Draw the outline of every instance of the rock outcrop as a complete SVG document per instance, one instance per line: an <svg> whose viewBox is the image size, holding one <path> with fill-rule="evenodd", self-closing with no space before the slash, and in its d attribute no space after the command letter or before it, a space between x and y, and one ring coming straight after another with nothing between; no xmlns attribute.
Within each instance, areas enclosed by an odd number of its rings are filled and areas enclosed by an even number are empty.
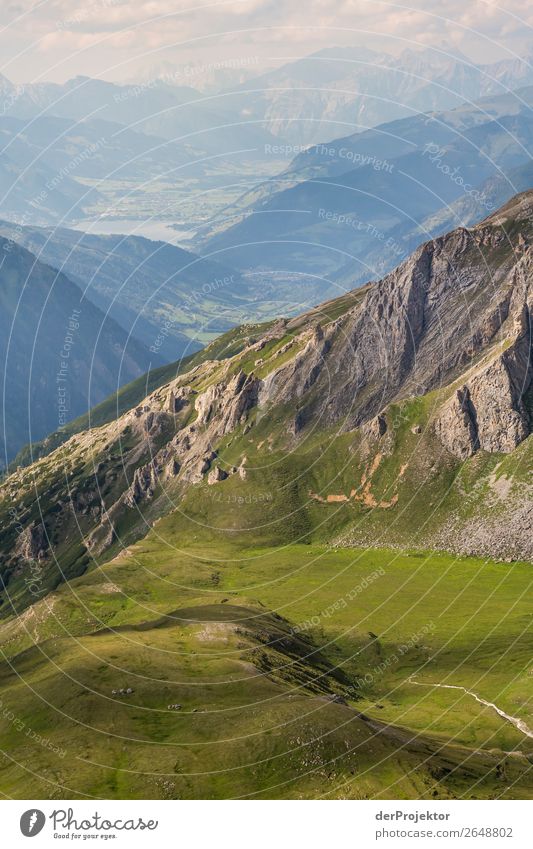
<svg viewBox="0 0 533 849"><path fill-rule="evenodd" d="M221 436L231 431L244 422L249 411L257 404L259 391L261 383L253 374L248 375L241 370L227 382L216 383L196 398L195 407L197 414L197 425L202 426L208 426L210 422L216 419L216 431Z"/></svg>
<svg viewBox="0 0 533 849"><path fill-rule="evenodd" d="M33 523L20 533L15 548L15 555L26 561L41 561L46 559L49 549L49 543L45 528L42 524Z"/></svg>
<svg viewBox="0 0 533 849"><path fill-rule="evenodd" d="M224 480L228 478L228 473L218 466L215 466L209 473L207 479L208 484L211 485Z"/></svg>
<svg viewBox="0 0 533 849"><path fill-rule="evenodd" d="M474 409L470 399L470 393L467 385L455 391L451 399L443 408L435 423L435 431L444 447L458 458L464 460L473 455L479 449L479 442Z"/></svg>
<svg viewBox="0 0 533 849"><path fill-rule="evenodd" d="M176 389L171 389L168 396L166 405L168 412L175 414L180 412L187 406L190 401L192 393L189 387L180 387Z"/></svg>
<svg viewBox="0 0 533 849"><path fill-rule="evenodd" d="M259 394L259 403L262 407L268 402L283 403L301 398L313 388L326 368L326 357L331 347L331 332L325 333L321 326L317 325L309 334L309 338L303 350L294 357L290 362L271 372L262 383Z"/></svg>
<svg viewBox="0 0 533 849"><path fill-rule="evenodd" d="M124 498L125 502L129 507L133 507L145 498L152 498L157 486L158 478L157 472L155 464L152 462L135 469L133 480Z"/></svg>
<svg viewBox="0 0 533 849"><path fill-rule="evenodd" d="M520 326L521 334L510 346L474 375L463 388L457 391L441 412L435 424L435 430L442 444L453 454L461 459L471 456L479 449L492 453L498 452L510 453L531 433L531 422L523 397L531 388L533 374L531 332L527 308Z"/></svg>
<svg viewBox="0 0 533 849"><path fill-rule="evenodd" d="M387 431L387 422L385 416L382 415L378 415L363 425L362 430L367 439L374 441L380 439Z"/></svg>

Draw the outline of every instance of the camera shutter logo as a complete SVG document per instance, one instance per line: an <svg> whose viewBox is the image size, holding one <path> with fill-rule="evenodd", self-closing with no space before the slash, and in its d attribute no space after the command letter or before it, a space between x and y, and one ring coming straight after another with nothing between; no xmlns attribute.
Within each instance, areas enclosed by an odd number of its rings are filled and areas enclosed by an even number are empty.
<svg viewBox="0 0 533 849"><path fill-rule="evenodd" d="M44 826L46 821L45 813L37 809L30 809L23 813L20 819L20 828L23 835L27 837L33 837L40 833Z"/></svg>

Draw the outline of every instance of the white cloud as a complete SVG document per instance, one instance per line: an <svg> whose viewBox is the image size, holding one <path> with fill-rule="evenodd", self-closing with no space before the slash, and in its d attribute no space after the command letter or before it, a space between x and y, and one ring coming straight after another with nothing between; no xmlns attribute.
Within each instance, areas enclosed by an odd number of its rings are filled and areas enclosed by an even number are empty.
<svg viewBox="0 0 533 849"><path fill-rule="evenodd" d="M217 2L186 0L89 0L84 3L67 0L12 0L4 13L4 23L0 30L0 47L7 60L2 70L7 76L21 80L38 77L62 79L80 72L112 78L131 77L146 64L166 60L177 62L203 60L208 56L249 52L250 43L263 56L291 56L291 51L300 55L333 44L359 44L393 52L414 44L432 45L446 39L488 61L507 50L523 50L532 39L533 7L522 0L507 0L504 6L494 0L419 0L392 2L381 0L305 0L221 0Z"/></svg>

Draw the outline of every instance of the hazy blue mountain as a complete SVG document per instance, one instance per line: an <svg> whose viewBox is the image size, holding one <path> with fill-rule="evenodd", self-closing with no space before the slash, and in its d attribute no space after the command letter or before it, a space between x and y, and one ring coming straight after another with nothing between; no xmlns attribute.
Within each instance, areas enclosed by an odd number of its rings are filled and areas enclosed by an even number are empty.
<svg viewBox="0 0 533 849"><path fill-rule="evenodd" d="M101 179L109 178L119 179L144 180L164 175L167 170L171 180L175 175L175 169L192 162L193 158L183 145L129 130L119 124L99 119L88 120L66 119L51 117L34 118L30 122L7 116L0 119L0 130L6 152L23 167L42 161L55 170L61 181L65 176Z"/></svg>
<svg viewBox="0 0 533 849"><path fill-rule="evenodd" d="M229 154L247 148L248 158L253 158L257 146L259 156L263 156L264 144L273 141L271 134L258 124L243 122L237 114L227 114L227 108L219 108L219 102L211 97L204 97L192 88L172 86L157 80L137 85L120 85L79 75L63 84L42 83L25 86L22 94L6 109L9 114L27 120L36 117L52 116L79 121L88 120L101 120L120 124L135 132L158 136L181 144L196 154Z"/></svg>
<svg viewBox="0 0 533 849"><path fill-rule="evenodd" d="M465 194L452 203L444 206L429 215L414 227L410 222L405 222L390 231L385 243L369 238L365 258L366 266L360 265L358 272L352 260L347 262L331 276L335 288L348 289L359 283L364 283L368 278L367 265L378 275L394 266L398 261L416 249L420 242L422 233L424 238L436 238L457 227L469 227L483 221L490 212L502 206L516 194L530 189L533 185L533 163L530 162L516 168L512 168L489 178L478 186L474 195Z"/></svg>
<svg viewBox="0 0 533 849"><path fill-rule="evenodd" d="M457 226L468 226L485 218L487 214L487 207L491 206L495 209L503 205L516 194L530 189L533 185L533 161L508 170L490 177L479 186L480 196L484 197L486 202L480 202L479 197L473 197L469 195L462 196L452 204L439 210L433 214L425 221L423 226L433 235L437 235Z"/></svg>
<svg viewBox="0 0 533 849"><path fill-rule="evenodd" d="M59 177L57 171L46 160L38 159L30 160L22 154L22 148L29 148L25 141L9 146L2 144L0 151L0 211L2 215L24 222L48 222L68 219L74 211L98 199L98 192L80 184L67 173ZM5 119L0 119L0 133L3 140L10 137L10 131L3 126Z"/></svg>
<svg viewBox="0 0 533 849"><path fill-rule="evenodd" d="M8 217L17 216L24 223L42 223L71 220L82 217L101 197L97 184L87 185L80 181L87 179L94 181L118 180L140 182L165 179L170 183L185 170L189 176L193 159L184 145L132 131L118 124L100 120L82 121L52 117L35 118L28 121L8 116L0 116L0 137L1 141L0 176L1 181L0 212Z"/></svg>
<svg viewBox="0 0 533 849"><path fill-rule="evenodd" d="M528 57L477 66L450 45L443 44L437 49L404 50L398 57L362 48L332 47L266 72L248 76L244 83L213 94L157 77L137 84L123 85L79 75L63 84L39 83L18 88L3 77L0 89L4 94L4 113L25 119L49 115L78 120L93 119L119 123L135 131L178 141L194 151L218 156L244 150L248 159L268 157L265 145L278 142L302 145L359 132L386 122L421 112L449 109L484 96L506 94L509 90L533 84L533 73Z"/></svg>
<svg viewBox="0 0 533 849"><path fill-rule="evenodd" d="M450 45L444 45L438 50L406 50L396 57L361 48L329 48L270 71L237 87L229 103L234 111L250 119L265 121L269 131L293 144L307 145L368 128L415 113L454 108L464 101L474 101L486 95L505 94L511 89L533 83L533 71L527 58L482 65L474 64Z"/></svg>
<svg viewBox="0 0 533 849"><path fill-rule="evenodd" d="M482 99L472 104L463 104L455 109L426 114L422 113L375 127L365 132L355 133L312 146L297 154L285 170L276 177L267 180L245 193L233 204L224 209L220 221L211 222L211 230L216 233L233 225L245 212L257 209L279 193L311 178L335 178L352 170L387 166L399 157L430 146L444 149L446 145L453 144L467 131L479 125L484 129L489 121L498 121L503 117L522 114L530 117L533 100L533 87L527 87L516 92ZM486 130L481 129L481 138Z"/></svg>
<svg viewBox="0 0 533 849"><path fill-rule="evenodd" d="M353 281L369 279L390 269L429 234L424 223L436 212L466 197L475 201L483 218L496 207L483 194L482 183L528 163L533 139L532 87L514 95L502 96L447 112L399 120L364 133L327 143L298 156L283 175L242 198L239 205L229 208L214 225L203 246L207 250L226 250L229 263L244 269L258 265L264 268L310 271L330 277L351 264ZM329 292L326 278L324 292Z"/></svg>
<svg viewBox="0 0 533 849"><path fill-rule="evenodd" d="M245 294L241 274L219 263L201 258L179 247L134 236L97 235L64 228L25 228L16 234L16 240L48 264L66 273L84 292L87 298L114 317L120 324L148 347L153 346L164 327L164 344L159 344L161 358L170 361L186 352L191 353L200 347L199 339L215 336L232 326L241 318L242 301ZM9 234L12 225L3 222L0 226L1 234ZM232 322L225 314L239 308L239 313Z"/></svg>
<svg viewBox="0 0 533 849"><path fill-rule="evenodd" d="M149 348L155 348L165 363L191 353L223 332L244 321L265 320L281 313L288 314L320 298L320 290L311 284L286 278L278 279L245 277L225 263L224 256L210 258L202 257L173 245L136 236L98 235L63 228L15 227L8 222L0 222L0 234L13 238L43 261L66 274L102 310L109 313L124 329Z"/></svg>
<svg viewBox="0 0 533 849"><path fill-rule="evenodd" d="M361 150L376 156L392 156L384 123L404 118L393 156L408 151L413 133L418 144L423 120L416 113L456 108L456 121L472 126L472 100L489 93L494 101L485 108L495 116L508 114L508 89L533 81L526 59L477 67L448 46L440 50L406 51L397 57L354 48L331 48L252 78L236 88L211 95L159 79L128 86L80 76L61 84L43 83L15 86L5 77L0 78L0 132L2 159L0 166L0 216L21 218L23 223L45 224L84 218L111 202L108 185L102 199L96 186L78 185L83 180L128 181L141 184L143 193L155 181L182 184L184 180L202 178L202 188L219 192L229 167L236 182L248 187L261 181L260 173L254 176L254 164L261 162L262 174L273 171L265 165L289 159L303 146L340 136L344 153L312 149L294 161L280 183L254 188L243 203L247 205L281 187L285 188L304 178L345 172ZM451 137L432 124L433 142L441 144ZM366 129L381 125L378 135ZM514 110L521 107L517 96Z"/></svg>
<svg viewBox="0 0 533 849"><path fill-rule="evenodd" d="M0 444L2 462L11 459L21 447L29 441L41 438L86 411L125 383L162 362L159 356L128 335L118 324L82 295L81 290L63 274L59 274L16 243L0 237L0 358L3 365L3 375Z"/></svg>

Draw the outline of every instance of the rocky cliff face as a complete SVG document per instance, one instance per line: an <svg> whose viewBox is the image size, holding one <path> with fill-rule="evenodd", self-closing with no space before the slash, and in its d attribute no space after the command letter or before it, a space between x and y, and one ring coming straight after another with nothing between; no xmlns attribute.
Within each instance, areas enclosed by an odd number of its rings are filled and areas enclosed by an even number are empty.
<svg viewBox="0 0 533 849"><path fill-rule="evenodd" d="M475 411L471 401L469 387L463 386L456 390L441 412L435 423L435 430L443 446L458 458L464 460L473 455L479 449L479 439Z"/></svg>
<svg viewBox="0 0 533 849"><path fill-rule="evenodd" d="M345 421L345 427L353 428L378 414L386 405L399 398L423 394L453 383L457 376L477 368L480 362L491 361L471 378L466 390L468 404L457 398L442 414L448 425L437 424L439 432L456 426L466 431L457 450L465 457L476 446L488 451L510 450L529 434L529 422L522 399L531 384L531 328L530 323L533 253L521 231L510 238L489 222L471 231L462 229L422 246L413 256L383 280L369 287L365 298L337 320L315 328L302 351L293 360L270 374L263 382L259 392L259 404L302 400L306 416L298 415L304 421L318 417L329 422Z"/></svg>
<svg viewBox="0 0 533 849"><path fill-rule="evenodd" d="M533 297L533 252L529 247L503 283L507 293L505 319L505 333L495 351L468 372L468 380L462 388L457 390L436 421L436 429L443 443L452 453L461 458L470 456L478 450L508 453L514 450L531 432L530 415L524 400L530 391L533 377L532 360L533 339L530 309Z"/></svg>

